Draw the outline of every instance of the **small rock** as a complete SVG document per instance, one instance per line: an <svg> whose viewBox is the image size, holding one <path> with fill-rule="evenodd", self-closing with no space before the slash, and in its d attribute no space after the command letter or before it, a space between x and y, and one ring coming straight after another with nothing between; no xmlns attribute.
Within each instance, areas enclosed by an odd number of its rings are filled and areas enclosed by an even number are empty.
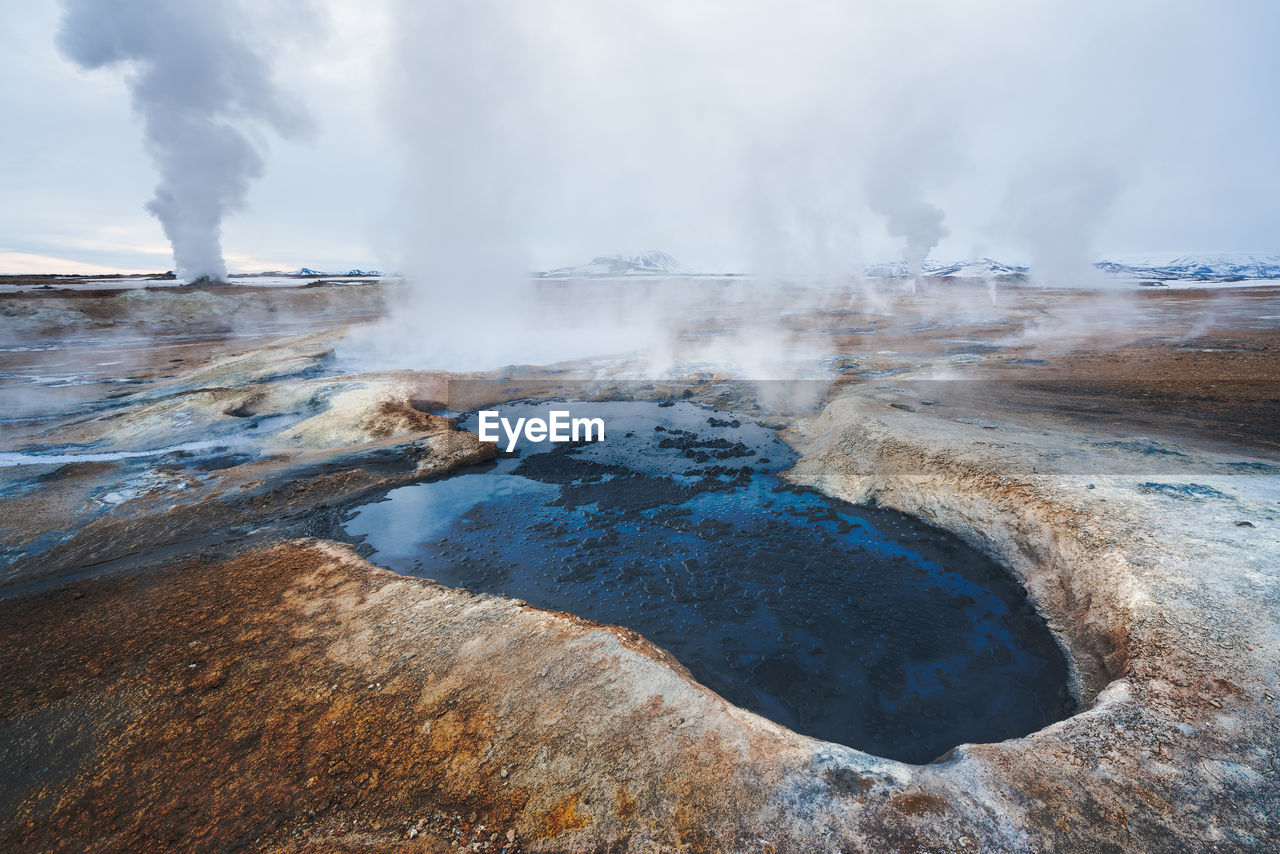
<svg viewBox="0 0 1280 854"><path fill-rule="evenodd" d="M509 843L515 841L516 837L516 832L514 828L508 830L506 834L506 838Z"/></svg>
<svg viewBox="0 0 1280 854"><path fill-rule="evenodd" d="M408 837L410 839L415 839L419 832L418 829L415 827L410 829Z"/></svg>

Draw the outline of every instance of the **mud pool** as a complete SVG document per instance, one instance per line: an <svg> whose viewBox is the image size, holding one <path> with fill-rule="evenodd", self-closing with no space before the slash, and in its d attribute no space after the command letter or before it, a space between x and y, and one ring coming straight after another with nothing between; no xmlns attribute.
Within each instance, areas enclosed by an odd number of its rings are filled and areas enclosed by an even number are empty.
<svg viewBox="0 0 1280 854"><path fill-rule="evenodd" d="M399 488L350 514L345 532L373 549L370 559L398 571L634 629L673 654L700 681L732 702L800 732L890 758L923 764L961 743L996 741L1027 734L1071 712L1065 657L1022 589L1001 567L957 538L895 511L857 506L785 484L777 475L794 464L794 453L774 432L746 418L682 402L522 403L500 406L504 417L546 417L550 409L572 409L574 416L604 417L608 438L599 444L527 444L489 464L442 480ZM474 430L474 413L459 425Z"/></svg>

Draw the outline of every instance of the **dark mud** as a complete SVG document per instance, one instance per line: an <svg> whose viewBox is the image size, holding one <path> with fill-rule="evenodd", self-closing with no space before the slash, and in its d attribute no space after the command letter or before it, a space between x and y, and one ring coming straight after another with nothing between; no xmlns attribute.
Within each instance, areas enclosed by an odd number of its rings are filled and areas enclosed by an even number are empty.
<svg viewBox="0 0 1280 854"><path fill-rule="evenodd" d="M777 475L793 463L795 455L772 431L740 416L709 411L689 403L616 402L587 404L508 404L499 409L511 419L557 408L606 419L607 439L595 445L526 444L483 469L394 490L384 500L360 507L346 525L347 534L373 548L371 559L394 570L634 629L675 655L697 679L731 701L800 732L902 761L929 762L960 743L997 741L1033 732L1071 712L1065 657L1021 588L1002 567L955 537L891 510L860 507L786 485Z"/></svg>

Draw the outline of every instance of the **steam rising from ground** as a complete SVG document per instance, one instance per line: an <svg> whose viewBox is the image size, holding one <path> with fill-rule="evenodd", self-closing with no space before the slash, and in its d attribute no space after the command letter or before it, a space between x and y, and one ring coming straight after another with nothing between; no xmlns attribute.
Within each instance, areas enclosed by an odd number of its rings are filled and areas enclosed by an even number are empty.
<svg viewBox="0 0 1280 854"><path fill-rule="evenodd" d="M830 355L781 323L787 314L837 310L896 311L894 287L851 278L866 264L901 256L913 272L933 253L952 258L983 254L1032 263L1033 274L1059 286L1091 277L1098 241L1152 145L1172 163L1168 116L1218 105L1231 78L1186 57L1231 45L1263 3L1235 15L1148 0L1047 0L1043 2L912 0L893 4L727 0L598 3L593 0L370 0L390 8L384 101L398 147L399 202L386 220L383 267L403 272L409 284L388 322L347 342L366 366L468 369L640 352L653 373L698 363L759 378L787 376ZM66 0L60 48L85 69L123 64L161 179L149 208L163 223L183 278L224 277L219 225L262 171L265 130L294 135L308 123L274 86L264 35L298 27L296 3L271 27L256 24L276 3ZM748 271L755 279L535 285L528 273L649 247L667 250L693 268ZM999 318L995 292L974 306ZM377 52L362 42L346 49Z"/></svg>
<svg viewBox="0 0 1280 854"><path fill-rule="evenodd" d="M770 276L845 277L841 285L876 303L875 288L849 283L848 274L897 253L914 271L942 242L955 255L1015 252L1056 285L1090 272L1099 235L1154 127L1185 93L1186 58L1214 22L1194 10L1146 2L951 3L934 0L889 4L734 2L602 4L585 0L437 2L395 0L388 108L400 145L404 182L389 267L403 271L413 287L391 323L363 342L389 364L476 368L637 349L658 365L673 348L670 321L715 316L727 295L699 286L625 282L565 301L534 290L527 274L609 253L661 247L694 268L749 271L766 283L743 331L744 347L720 355L740 365L785 364L792 356L775 322L780 305ZM787 309L819 308L830 293L823 286L792 293Z"/></svg>
<svg viewBox="0 0 1280 854"><path fill-rule="evenodd" d="M959 4L936 0L882 4L764 0L603 4L582 0L446 2L394 0L387 109L402 148L402 235L391 268L476 279L580 263L597 255L660 247L695 269L795 274L847 273L897 255L916 265L948 237L944 261L976 254L1056 268L1095 261L1113 208L1163 137L1152 136L1170 117L1209 107L1224 94L1187 62L1211 35L1225 37L1249 19L1142 0L1016 4L995 0Z"/></svg>
<svg viewBox="0 0 1280 854"><path fill-rule="evenodd" d="M159 219L172 246L177 275L187 279L225 279L227 272L221 248L222 218L244 206L249 184L263 173L263 130L271 129L289 138L310 128L305 114L277 90L258 27L260 7L253 12L237 0L204 0L192 3L163 0L65 0L59 47L66 56L87 70L126 64L134 107L143 121L146 143L161 178L147 209Z"/></svg>

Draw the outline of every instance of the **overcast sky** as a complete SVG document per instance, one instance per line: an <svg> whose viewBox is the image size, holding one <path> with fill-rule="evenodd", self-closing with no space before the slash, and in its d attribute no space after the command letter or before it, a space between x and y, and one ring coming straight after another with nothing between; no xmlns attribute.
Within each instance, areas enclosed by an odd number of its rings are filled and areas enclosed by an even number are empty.
<svg viewBox="0 0 1280 854"><path fill-rule="evenodd" d="M979 254L1049 264L1103 256L1185 251L1280 252L1280 4L1258 0L1131 2L771 2L421 2L329 0L296 17L282 1L244 33L246 43L271 59L278 86L312 114L315 134L290 142L254 129L265 152L265 175L248 190L248 208L223 222L223 249L231 270L310 267L462 268L474 262L537 269L580 263L597 254L657 248L701 269L831 269L918 252L943 261ZM0 226L0 272L169 269L173 260L161 226L144 208L158 182L122 67L82 71L58 52L59 4L0 0L0 158L4 171Z"/></svg>

